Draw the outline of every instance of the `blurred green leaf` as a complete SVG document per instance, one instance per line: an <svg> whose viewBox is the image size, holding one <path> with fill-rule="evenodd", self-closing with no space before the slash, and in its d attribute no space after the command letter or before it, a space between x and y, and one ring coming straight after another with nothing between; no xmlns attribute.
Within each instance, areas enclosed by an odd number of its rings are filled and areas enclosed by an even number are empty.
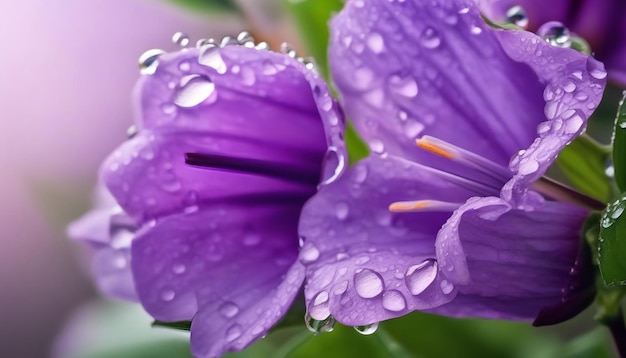
<svg viewBox="0 0 626 358"><path fill-rule="evenodd" d="M619 104L618 112L616 117L613 135L613 152L612 154L614 169L615 180L619 188L622 192L626 191L626 93L625 91L624 96Z"/></svg>
<svg viewBox="0 0 626 358"><path fill-rule="evenodd" d="M219 11L224 12L237 12L238 8L233 0L166 0L169 2L187 9L194 12L202 12L207 13Z"/></svg>
<svg viewBox="0 0 626 358"><path fill-rule="evenodd" d="M608 286L619 285L626 285L626 214L623 213L626 206L626 195L608 205L602 214L600 233L598 243L598 254L601 274L605 284Z"/></svg>
<svg viewBox="0 0 626 358"><path fill-rule="evenodd" d="M191 321L185 321L167 322L155 320L152 324L153 327L160 327L173 329L175 330L190 331L191 327Z"/></svg>
<svg viewBox="0 0 626 358"><path fill-rule="evenodd" d="M340 0L283 0L287 9L293 17L302 39L310 54L314 57L321 72L324 78L329 79L329 74L327 56L328 41L330 35L328 25L330 19L332 15L342 9L344 3Z"/></svg>
<svg viewBox="0 0 626 358"><path fill-rule="evenodd" d="M98 352L88 353L80 358L118 358L122 357L127 358L170 358L174 357L179 358L193 358L190 352L189 343L185 341L175 340L160 340L162 341L146 342L134 346L119 348L112 348L106 352Z"/></svg>
<svg viewBox="0 0 626 358"><path fill-rule="evenodd" d="M555 357L558 358L586 358L590 357L597 358L608 358L612 357L611 343L607 336L606 331L602 329L597 329L577 338L559 350Z"/></svg>
<svg viewBox="0 0 626 358"><path fill-rule="evenodd" d="M585 194L604 202L608 201L610 193L610 185L605 173L605 167L609 157L608 151L602 146L589 137L585 136L580 136L563 150L557 159L557 164L563 172L576 188Z"/></svg>

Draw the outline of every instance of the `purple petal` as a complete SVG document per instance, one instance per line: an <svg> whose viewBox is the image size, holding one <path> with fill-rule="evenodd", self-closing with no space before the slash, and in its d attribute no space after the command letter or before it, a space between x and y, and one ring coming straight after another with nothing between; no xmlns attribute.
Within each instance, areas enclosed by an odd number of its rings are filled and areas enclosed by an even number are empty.
<svg viewBox="0 0 626 358"><path fill-rule="evenodd" d="M558 152L584 129L587 119L600 101L606 75L600 63L571 49L553 47L534 34L524 32L496 30L485 25L476 9L462 1L419 2L411 1L390 3L382 1L351 1L332 23L334 32L331 44L330 61L337 84L342 93L348 115L353 118L360 132L369 142L375 152L385 151L429 165L447 168L440 158L414 148L414 138L423 135L432 135L505 166L519 150L527 150L520 166L515 163L512 167L520 176L515 183L521 190L543 174ZM547 138L536 141L538 134Z"/></svg>
<svg viewBox="0 0 626 358"><path fill-rule="evenodd" d="M570 288L589 283L579 281L574 269L580 242L580 228L588 213L580 208L562 203L547 201L530 211L517 210L499 197L472 198L452 215L438 235L436 243L438 263L450 282L459 289L456 299L444 306L438 307L434 312L451 316L493 318L516 320L533 320L543 308L556 305L565 299Z"/></svg>
<svg viewBox="0 0 626 358"><path fill-rule="evenodd" d="M109 246L105 246L94 250L93 256L91 258L92 271L97 283L99 290L108 296L131 301L138 301L136 290L130 267L130 248L114 248Z"/></svg>
<svg viewBox="0 0 626 358"><path fill-rule="evenodd" d="M390 153L429 164L433 159L431 155L414 149L414 138L425 134L437 137L490 159L501 165L506 165L512 154L528 146L536 136L535 126L543 120L543 85L527 65L511 59L503 50L495 31L484 24L477 9L463 1L447 1L427 2L419 1L391 2L389 1L349 1L344 9L332 22L333 33L330 50L330 63L333 74L344 101L347 113L354 121L359 131L370 143L374 151L383 146Z"/></svg>
<svg viewBox="0 0 626 358"><path fill-rule="evenodd" d="M621 0L584 0L580 1L566 0L555 0L550 2L550 6L545 6L545 2L540 0L477 0L478 5L483 13L489 18L497 22L506 21L506 12L514 6L521 6L527 14L529 30L535 32L542 25L550 21L557 21L563 23L572 33L585 39L590 45L595 57L604 62L609 73L609 77L622 84L626 84L626 64L623 60L626 49L626 26L622 20L626 12L626 4Z"/></svg>
<svg viewBox="0 0 626 358"><path fill-rule="evenodd" d="M392 156L382 158L374 156L361 161L349 169L334 183L323 188L305 205L298 230L305 240L300 253L300 260L307 268L307 282L305 292L309 314L315 319L321 320L332 314L339 322L349 325L363 325L403 315L413 310L432 308L454 299L454 291L440 289L442 284L436 263L434 241L438 230L449 216L450 212L426 212L394 214L388 210L392 202L419 199L426 199L462 203L471 193L446 180L442 173Z"/></svg>
<svg viewBox="0 0 626 358"><path fill-rule="evenodd" d="M221 354L228 350L242 348L265 333L286 311L295 297L302 282L303 270L296 260L298 249L296 236L296 227L301 203L251 203L225 203L207 204L194 213L172 215L162 219L152 227L139 234L132 246L132 267L139 297L146 310L157 319L165 321L187 320L193 318L193 349L196 354L204 356L213 356ZM231 328L238 325L242 330L235 338Z"/></svg>
<svg viewBox="0 0 626 358"><path fill-rule="evenodd" d="M505 199L523 200L520 194L524 194L530 185L541 177L554 161L561 150L585 130L587 120L597 107L603 95L607 75L602 64L593 58L569 49L564 49L550 45L530 33L521 31L500 31L496 34L501 41L503 48L512 59L525 63L547 84L543 93L545 104L545 121L536 126L537 137L530 146L513 157L509 166L515 177L504 187L502 195Z"/></svg>

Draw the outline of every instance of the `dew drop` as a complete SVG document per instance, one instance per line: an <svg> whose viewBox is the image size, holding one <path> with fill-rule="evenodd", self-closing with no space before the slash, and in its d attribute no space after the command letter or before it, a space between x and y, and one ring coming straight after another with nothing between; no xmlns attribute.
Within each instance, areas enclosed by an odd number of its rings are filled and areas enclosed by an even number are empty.
<svg viewBox="0 0 626 358"><path fill-rule="evenodd" d="M384 40L382 36L378 33L375 32L370 34L367 38L366 42L368 47L373 53L378 54L382 53L384 49Z"/></svg>
<svg viewBox="0 0 626 358"><path fill-rule="evenodd" d="M517 5L508 9L506 13L506 19L508 23L515 25L523 29L528 28L529 20L526 12L521 6Z"/></svg>
<svg viewBox="0 0 626 358"><path fill-rule="evenodd" d="M420 43L425 47L431 49L437 48L441 43L441 39L439 35L435 29L431 27L427 27L422 33L420 39Z"/></svg>
<svg viewBox="0 0 626 358"><path fill-rule="evenodd" d="M311 315L307 312L305 315L305 324L308 330L316 335L320 333L324 333L333 331L336 321L332 316L328 316L325 320L317 320L311 317Z"/></svg>
<svg viewBox="0 0 626 358"><path fill-rule="evenodd" d="M311 317L317 320L322 321L326 319L330 316L329 305L328 306L329 295L327 291L322 291L316 295L312 302L311 306L310 306L308 311Z"/></svg>
<svg viewBox="0 0 626 358"><path fill-rule="evenodd" d="M176 32L172 37L172 42L177 45L182 47L186 47L189 43L190 41L188 35L183 32Z"/></svg>
<svg viewBox="0 0 626 358"><path fill-rule="evenodd" d="M381 276L376 272L369 269L365 269L354 275L354 283L355 289L358 295L363 298L373 298L381 294L384 288L384 284Z"/></svg>
<svg viewBox="0 0 626 358"><path fill-rule="evenodd" d="M231 326L226 333L226 341L231 342L235 340L240 337L242 333L242 329L240 325L236 324L232 326Z"/></svg>
<svg viewBox="0 0 626 358"><path fill-rule="evenodd" d="M222 57L220 53L220 48L212 44L208 44L200 48L198 58L198 63L205 66L215 69L216 73L223 74L227 72L227 66Z"/></svg>
<svg viewBox="0 0 626 358"><path fill-rule="evenodd" d="M186 266L183 264L176 264L172 266L172 270L174 273L179 275L184 273L186 270Z"/></svg>
<svg viewBox="0 0 626 358"><path fill-rule="evenodd" d="M239 308L235 303L231 302L226 302L220 306L219 310L222 315L227 318L232 318L238 314L240 309Z"/></svg>
<svg viewBox="0 0 626 358"><path fill-rule="evenodd" d="M384 144L380 139L372 139L369 143L370 149L375 153L379 154L383 153L385 149Z"/></svg>
<svg viewBox="0 0 626 358"><path fill-rule="evenodd" d="M158 67L158 59L161 55L165 54L165 51L158 49L151 49L146 51L140 56L138 61L141 74L146 75L151 75L155 73Z"/></svg>
<svg viewBox="0 0 626 358"><path fill-rule="evenodd" d="M348 216L349 212L349 208L348 204L344 202L339 202L341 203L337 203L335 207L335 211L337 219L341 220L345 220Z"/></svg>
<svg viewBox="0 0 626 358"><path fill-rule="evenodd" d="M340 176L344 169L345 165L345 158L339 151L336 147L332 146L327 149L327 151L323 163L323 171L322 180L320 185L325 185L329 184L333 182Z"/></svg>
<svg viewBox="0 0 626 358"><path fill-rule="evenodd" d="M371 324L362 326L355 326L354 329L359 333L363 335L370 335L376 332L378 328L379 324L380 323L375 323Z"/></svg>
<svg viewBox="0 0 626 358"><path fill-rule="evenodd" d="M404 78L394 75L389 78L389 86L392 91L398 94L406 97L411 98L415 97L418 93L418 86L416 82L413 78L409 77Z"/></svg>
<svg viewBox="0 0 626 358"><path fill-rule="evenodd" d="M318 251L317 247L310 243L305 243L301 250L300 254L300 258L301 262L305 263L309 263L314 262L319 258L320 254L319 249Z"/></svg>
<svg viewBox="0 0 626 358"><path fill-rule="evenodd" d="M175 297L175 293L173 290L167 289L162 291L160 296L161 298L164 302L168 302L172 301Z"/></svg>
<svg viewBox="0 0 626 358"><path fill-rule="evenodd" d="M453 284L446 280L442 280L440 283L440 287L443 293L446 294L446 295L451 293L454 288Z"/></svg>
<svg viewBox="0 0 626 358"><path fill-rule="evenodd" d="M138 129L136 125L131 125L127 130L126 134L128 139L132 139L134 137L138 134Z"/></svg>
<svg viewBox="0 0 626 358"><path fill-rule="evenodd" d="M418 295L425 291L434 281L437 275L438 266L436 260L432 259L428 259L419 264L411 266L407 269L405 276L405 281L408 288L412 295Z"/></svg>
<svg viewBox="0 0 626 358"><path fill-rule="evenodd" d="M424 126L422 123L414 121L409 121L405 124L404 128L404 132L406 136L410 139L414 139L415 138L424 130Z"/></svg>
<svg viewBox="0 0 626 358"><path fill-rule="evenodd" d="M216 95L212 96L215 92L215 86L209 77L202 75L191 75L183 78L181 81L180 87L177 92L174 101L174 103L180 107L189 108L194 107L212 97L214 102Z"/></svg>
<svg viewBox="0 0 626 358"><path fill-rule="evenodd" d="M384 308L390 311L395 312L403 311L406 307L406 301L404 295L400 291L394 290L388 290L383 294L382 299L382 304Z"/></svg>
<svg viewBox="0 0 626 358"><path fill-rule="evenodd" d="M567 48L571 46L571 35L569 29L560 22L555 21L551 21L544 24L537 30L537 34L550 44L554 46Z"/></svg>

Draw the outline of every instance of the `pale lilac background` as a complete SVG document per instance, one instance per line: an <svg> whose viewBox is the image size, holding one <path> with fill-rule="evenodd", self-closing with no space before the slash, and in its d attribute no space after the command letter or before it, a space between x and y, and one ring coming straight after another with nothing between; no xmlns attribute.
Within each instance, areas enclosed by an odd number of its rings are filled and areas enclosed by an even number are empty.
<svg viewBox="0 0 626 358"><path fill-rule="evenodd" d="M175 31L184 30L194 38L232 34L242 28L237 19L225 16L211 19L191 15L157 0L2 0L0 6L0 232L0 356L19 358L46 357L56 334L73 308L96 294L77 259L78 249L64 237L63 229L68 220L85 209L88 203L88 189L93 183L99 161L119 142L125 139L125 132L131 121L130 92L138 74L136 60L143 50L153 47L175 49L169 38Z"/></svg>

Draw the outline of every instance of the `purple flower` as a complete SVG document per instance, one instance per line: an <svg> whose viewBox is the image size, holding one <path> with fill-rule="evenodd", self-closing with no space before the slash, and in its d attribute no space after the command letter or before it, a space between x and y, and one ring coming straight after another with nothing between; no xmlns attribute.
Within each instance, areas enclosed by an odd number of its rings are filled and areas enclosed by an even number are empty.
<svg viewBox="0 0 626 358"><path fill-rule="evenodd" d="M67 233L69 237L84 244L86 248L91 266L91 271L100 291L112 297L133 301L138 301L129 264L130 254L130 246L136 227L134 221L126 215L103 186L99 185L95 194L95 208L71 224L68 228Z"/></svg>
<svg viewBox="0 0 626 358"><path fill-rule="evenodd" d="M606 74L601 63L574 50L552 46L531 32L495 30L483 23L478 10L470 1L452 0L425 1L351 0L333 21L330 54L331 68L346 111L370 146L373 155L343 172L337 180L321 188L303 209L299 230L305 241L299 257L306 267L305 293L309 315L316 320L326 320L331 315L343 324L355 326L368 325L417 310L453 316L532 320L539 324L562 320L575 313L589 298L589 291L577 260L580 229L588 211L577 206L553 200L559 193L572 194L542 177L561 149L584 130L586 121L601 100Z"/></svg>
<svg viewBox="0 0 626 358"><path fill-rule="evenodd" d="M101 174L112 195L138 228L130 245L130 265L138 299L150 315L161 321L193 320L191 330L192 352L199 357L218 356L230 350L240 350L264 335L284 314L299 291L304 277L304 267L297 261L298 247L297 226L301 208L307 199L314 194L318 183L335 173L321 173L324 156L334 170L343 146L341 138L343 118L323 81L303 64L288 55L254 49L247 44L220 48L211 45L147 58L143 76L135 89L137 134L117 149L103 164Z"/></svg>
<svg viewBox="0 0 626 358"><path fill-rule="evenodd" d="M588 42L596 57L604 62L611 79L626 84L626 32L626 22L622 21L626 14L626 3L622 0L551 0L548 7L544 1L538 0L476 0L484 14L495 21L505 21L509 19L527 26L530 30L545 34L551 30L561 33L568 37L569 33L580 36ZM568 41L566 39L563 44L567 45Z"/></svg>

